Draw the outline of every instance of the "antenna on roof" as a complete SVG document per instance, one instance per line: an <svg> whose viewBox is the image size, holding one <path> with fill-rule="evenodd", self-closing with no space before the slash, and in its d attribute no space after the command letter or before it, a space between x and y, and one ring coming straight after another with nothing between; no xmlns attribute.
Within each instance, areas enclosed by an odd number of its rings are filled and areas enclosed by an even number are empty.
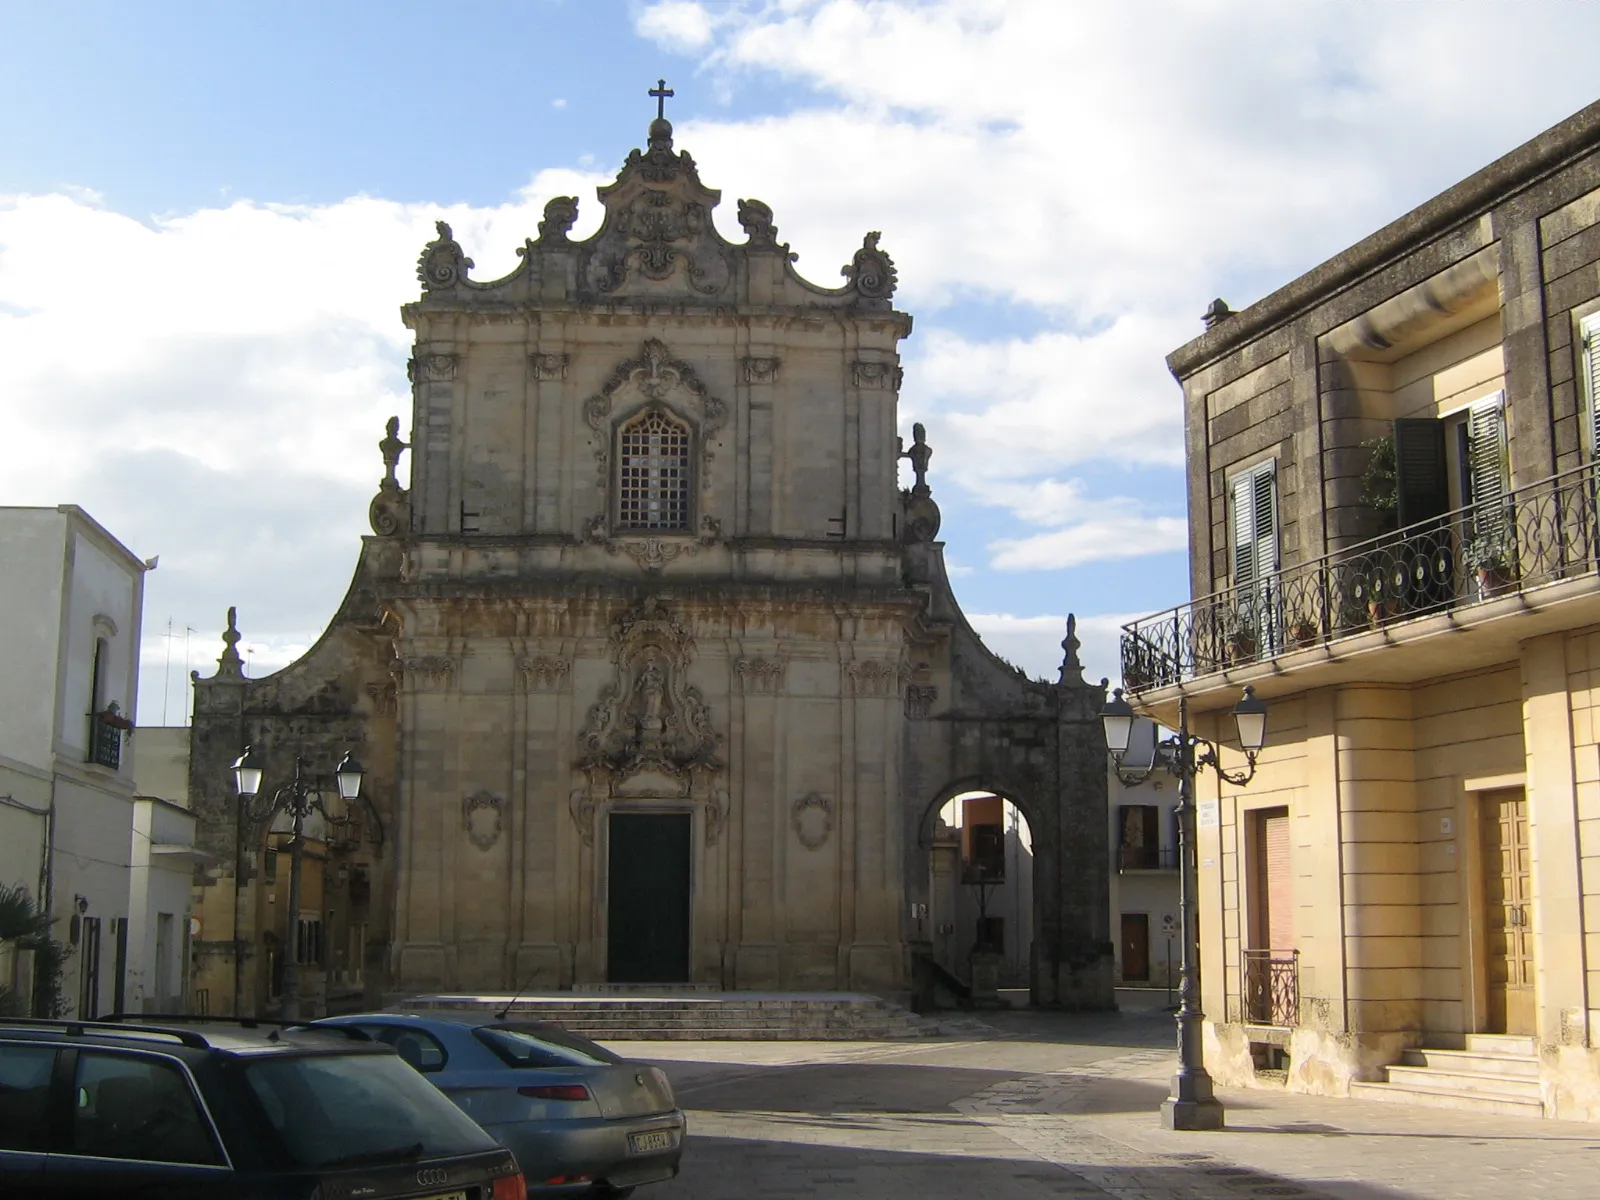
<svg viewBox="0 0 1600 1200"><path fill-rule="evenodd" d="M531 970L528 977L519 988L509 1003L496 1014L496 1019L502 1021L506 1020L507 1016L531 983L537 968Z"/></svg>

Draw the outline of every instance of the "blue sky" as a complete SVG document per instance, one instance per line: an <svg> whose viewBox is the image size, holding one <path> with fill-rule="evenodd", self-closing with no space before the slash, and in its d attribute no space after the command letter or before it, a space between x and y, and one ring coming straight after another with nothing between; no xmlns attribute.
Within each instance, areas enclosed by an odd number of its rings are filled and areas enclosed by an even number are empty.
<svg viewBox="0 0 1600 1200"><path fill-rule="evenodd" d="M0 504L80 503L159 569L149 577L141 721L180 720L184 630L193 666L209 664L225 606L237 604L256 673L281 665L316 637L346 587L378 465L373 445L390 412L409 413L398 305L415 295L414 258L437 216L450 218L485 279L506 272L549 195L570 191L586 202L578 234L596 217L593 188L609 179L654 114L645 90L665 75L679 141L728 199L716 219L737 241L732 196L766 199L808 277L831 285L864 231L879 228L901 271L898 304L917 318L905 352L904 422L925 421L958 597L990 644L1037 674L1053 673L1065 613L1080 614L1089 671L1111 674L1116 622L1185 598L1180 396L1161 359L1198 331L1211 296L1249 303L1594 99L1597 8L1555 3L1334 3L805 0L473 3L1 3L10 45L0 88L0 352L11 370L0 396ZM167 621L180 638L168 664Z"/></svg>

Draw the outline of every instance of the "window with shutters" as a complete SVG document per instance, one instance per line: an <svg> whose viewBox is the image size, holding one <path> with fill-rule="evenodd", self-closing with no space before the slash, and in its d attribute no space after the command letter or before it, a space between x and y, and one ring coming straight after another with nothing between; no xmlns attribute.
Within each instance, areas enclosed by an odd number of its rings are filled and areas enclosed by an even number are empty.
<svg viewBox="0 0 1600 1200"><path fill-rule="evenodd" d="M1278 613L1277 576L1279 565L1279 528L1276 459L1270 459L1232 477L1228 485L1231 518L1233 609L1228 627L1221 631L1229 661L1247 660L1277 651L1282 616Z"/></svg>
<svg viewBox="0 0 1600 1200"><path fill-rule="evenodd" d="M1582 362L1581 366L1586 408L1585 430L1591 461L1600 461L1600 312L1584 318L1580 327Z"/></svg>
<svg viewBox="0 0 1600 1200"><path fill-rule="evenodd" d="M1466 414L1463 459L1465 502L1468 512L1464 534L1464 556L1468 565L1478 571L1513 572L1516 564L1515 526L1510 505L1506 425L1502 392L1473 404Z"/></svg>
<svg viewBox="0 0 1600 1200"><path fill-rule="evenodd" d="M618 529L669 532L690 530L691 430L660 409L649 409L622 425L618 432L617 477L615 482L617 525Z"/></svg>

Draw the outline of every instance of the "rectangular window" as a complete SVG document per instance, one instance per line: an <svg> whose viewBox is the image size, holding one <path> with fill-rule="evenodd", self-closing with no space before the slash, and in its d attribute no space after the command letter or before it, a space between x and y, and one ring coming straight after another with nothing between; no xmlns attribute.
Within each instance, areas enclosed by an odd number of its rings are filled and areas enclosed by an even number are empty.
<svg viewBox="0 0 1600 1200"><path fill-rule="evenodd" d="M1581 322L1582 378L1585 394L1587 419L1585 423L1591 461L1600 461L1600 313L1594 313Z"/></svg>
<svg viewBox="0 0 1600 1200"><path fill-rule="evenodd" d="M301 966L321 966L324 960L324 925L320 919L302 919L297 922L296 961Z"/></svg>
<svg viewBox="0 0 1600 1200"><path fill-rule="evenodd" d="M184 1075L176 1065L148 1055L127 1055L84 1049L78 1055L70 1154L113 1159L219 1166L222 1160L210 1126L199 1110Z"/></svg>

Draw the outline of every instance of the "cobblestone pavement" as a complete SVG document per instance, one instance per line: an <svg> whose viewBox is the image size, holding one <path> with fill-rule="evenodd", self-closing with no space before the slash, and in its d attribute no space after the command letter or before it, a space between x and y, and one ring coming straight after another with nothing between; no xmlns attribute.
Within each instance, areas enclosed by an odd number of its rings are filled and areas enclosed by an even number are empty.
<svg viewBox="0 0 1600 1200"><path fill-rule="evenodd" d="M615 1043L620 1053L657 1062L668 1071L689 1114L690 1140L679 1179L642 1190L637 1200L720 1200L844 1196L894 1200L1036 1200L1048 1197L1114 1198L1118 1200L1247 1200L1252 1197L1297 1197L1301 1200L1505 1200L1592 1200L1600 1195L1600 1126L1497 1117L1252 1090L1221 1090L1230 1128L1218 1134L1161 1131L1156 1115L1172 1064L1170 1017L1159 1013L1088 1017L1016 1013L993 1018L990 1036L907 1043Z"/></svg>

